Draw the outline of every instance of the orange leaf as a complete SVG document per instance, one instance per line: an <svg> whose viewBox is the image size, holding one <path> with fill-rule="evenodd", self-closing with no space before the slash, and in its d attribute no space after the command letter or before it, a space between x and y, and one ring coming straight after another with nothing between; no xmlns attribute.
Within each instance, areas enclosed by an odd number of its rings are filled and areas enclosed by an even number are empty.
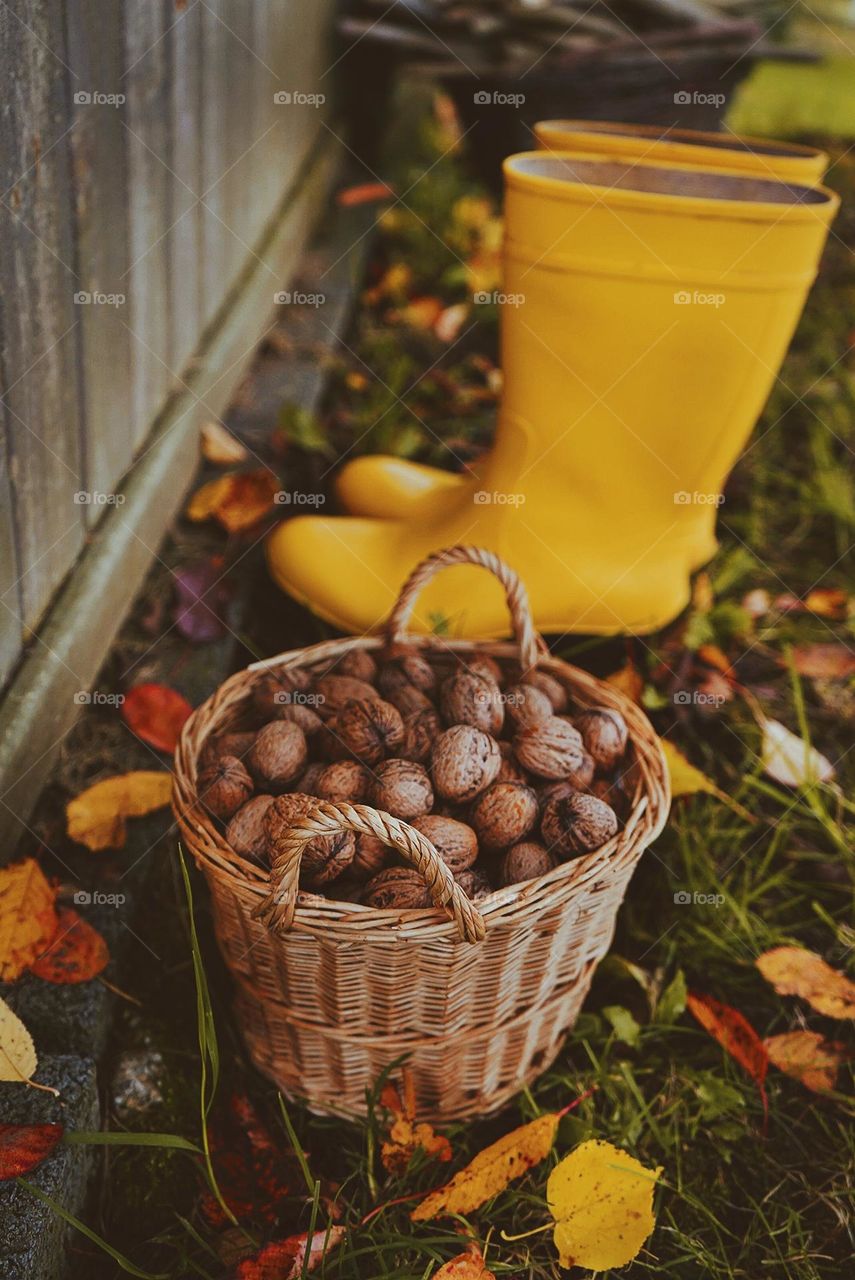
<svg viewBox="0 0 855 1280"><path fill-rule="evenodd" d="M76 984L91 980L105 968L110 959L108 947L103 937L71 907L60 908L57 935L47 948L31 967L31 971L38 977L53 984Z"/></svg>
<svg viewBox="0 0 855 1280"><path fill-rule="evenodd" d="M304 1233L266 1244L256 1253L238 1263L235 1272L236 1280L294 1280L317 1269L331 1249L338 1245L344 1236L345 1228L340 1226L331 1226L329 1230L315 1232L310 1238Z"/></svg>
<svg viewBox="0 0 855 1280"><path fill-rule="evenodd" d="M382 182L358 184L341 190L337 193L336 200L340 207L353 207L365 204L391 199L394 195L394 190Z"/></svg>
<svg viewBox="0 0 855 1280"><path fill-rule="evenodd" d="M643 678L632 662L628 661L624 666L606 677L606 682L616 688L636 703L640 703L643 690Z"/></svg>
<svg viewBox="0 0 855 1280"><path fill-rule="evenodd" d="M430 296L422 296L411 300L398 314L400 320L412 328L420 330L429 330L437 323L442 313L442 304L438 298Z"/></svg>
<svg viewBox="0 0 855 1280"><path fill-rule="evenodd" d="M481 1251L476 1245L471 1245L466 1251L456 1256L447 1262L434 1273L432 1280L495 1280L494 1274L487 1269L485 1260Z"/></svg>
<svg viewBox="0 0 855 1280"><path fill-rule="evenodd" d="M0 869L0 981L14 981L38 958L57 931L58 917L55 907L55 892L34 859L28 858Z"/></svg>
<svg viewBox="0 0 855 1280"><path fill-rule="evenodd" d="M698 647L697 654L698 658L707 665L712 667L726 675L732 675L732 669L730 661L724 653L718 646L711 644L704 644Z"/></svg>
<svg viewBox="0 0 855 1280"><path fill-rule="evenodd" d="M253 471L228 473L202 486L192 497L186 512L188 519L198 522L214 517L230 533L240 532L257 524L268 512L278 491L278 482L271 472L264 467Z"/></svg>
<svg viewBox="0 0 855 1280"><path fill-rule="evenodd" d="M182 726L193 711L190 703L179 693L163 684L148 682L136 686L127 694L121 708L121 716L137 736L158 750L169 753L174 752Z"/></svg>
<svg viewBox="0 0 855 1280"><path fill-rule="evenodd" d="M771 1063L784 1073L799 1081L810 1090L820 1093L835 1089L839 1067L852 1056L844 1045L838 1042L828 1041L819 1033L805 1030L799 1030L766 1038L763 1042Z"/></svg>
<svg viewBox="0 0 855 1280"><path fill-rule="evenodd" d="M63 1125L56 1123L46 1123L36 1125L0 1124L0 1183L29 1173L43 1162L61 1140L64 1132Z"/></svg>
<svg viewBox="0 0 855 1280"><path fill-rule="evenodd" d="M855 984L844 975L827 964L818 954L800 947L779 947L763 953L755 962L762 975L778 994L801 996L819 1013L838 1019L855 1018Z"/></svg>
<svg viewBox="0 0 855 1280"><path fill-rule="evenodd" d="M816 643L803 646L796 646L793 650L793 664L798 673L811 678L844 679L855 673L855 653L846 644L830 643Z"/></svg>
<svg viewBox="0 0 855 1280"><path fill-rule="evenodd" d="M396 1088L388 1082L381 1094L381 1102L393 1113L394 1119L389 1131L388 1139L382 1143L381 1152L382 1163L388 1172L402 1174L419 1148L438 1161L447 1162L452 1158L452 1150L449 1142L443 1135L437 1135L428 1123L417 1123L415 1119L415 1101L412 1070L404 1066L402 1072L404 1087L404 1102L402 1103Z"/></svg>
<svg viewBox="0 0 855 1280"><path fill-rule="evenodd" d="M768 1056L762 1042L754 1029L740 1012L710 996L690 992L687 998L687 1007L701 1025L749 1075L757 1083L765 1114L768 1110L765 1088L765 1081L768 1069Z"/></svg>
<svg viewBox="0 0 855 1280"><path fill-rule="evenodd" d="M841 619L846 617L848 605L848 596L844 590L837 588L819 588L809 592L805 599L805 608L820 616L836 619Z"/></svg>
<svg viewBox="0 0 855 1280"><path fill-rule="evenodd" d="M82 793L66 805L67 830L70 838L94 851L110 848L123 848L126 836L125 818L141 816L169 804L172 790L172 779L170 773L153 771L137 771L101 780Z"/></svg>

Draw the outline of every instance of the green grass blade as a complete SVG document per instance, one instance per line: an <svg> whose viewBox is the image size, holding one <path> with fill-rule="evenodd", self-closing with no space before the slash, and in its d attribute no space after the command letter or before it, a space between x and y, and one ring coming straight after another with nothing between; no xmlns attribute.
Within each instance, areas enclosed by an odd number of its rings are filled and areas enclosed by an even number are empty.
<svg viewBox="0 0 855 1280"><path fill-rule="evenodd" d="M25 1188L35 1197L48 1205L56 1215L85 1236L112 1258L125 1272L142 1280L168 1280L167 1273L152 1273L139 1269L122 1254L110 1245L94 1231L71 1214L48 1195L20 1176L16 1182Z"/></svg>

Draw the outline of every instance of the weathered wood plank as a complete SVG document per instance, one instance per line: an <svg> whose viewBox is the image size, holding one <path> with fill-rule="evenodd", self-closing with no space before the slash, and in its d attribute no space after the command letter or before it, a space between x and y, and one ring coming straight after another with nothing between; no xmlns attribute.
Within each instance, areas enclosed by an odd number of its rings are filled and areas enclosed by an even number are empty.
<svg viewBox="0 0 855 1280"><path fill-rule="evenodd" d="M3 406L0 405L0 686L5 682L20 654L22 645L21 607L17 550L15 544L11 499L11 486L8 468L8 441Z"/></svg>
<svg viewBox="0 0 855 1280"><path fill-rule="evenodd" d="M67 54L60 0L18 0L14 13L8 5L0 11L0 74L4 87L0 118L0 287L6 420L10 436L10 472L21 565L21 606L24 626L34 628L83 543L83 506L73 503L75 493L87 487L81 468L79 432L77 343L80 318L72 297L79 286L74 263L72 190L70 178Z"/></svg>
<svg viewBox="0 0 855 1280"><path fill-rule="evenodd" d="M228 166L228 117L230 94L228 57L232 40L221 19L225 6L222 0L206 0L202 13L202 194L203 322L209 323L224 299L236 257L236 241L227 229L226 191L222 178Z"/></svg>
<svg viewBox="0 0 855 1280"><path fill-rule="evenodd" d="M142 443L173 379L170 354L168 228L170 177L169 46L166 39L167 13L162 0L136 0L125 6L125 83L129 168L130 264L128 294L132 376L133 434L135 446Z"/></svg>
<svg viewBox="0 0 855 1280"><path fill-rule="evenodd" d="M263 131L258 128L255 110L255 76L264 70L255 58L253 48L253 0L228 0L223 17L228 26L229 41L227 47L231 87L228 118L227 155L227 173L223 180L226 194L226 221L232 233L231 246L234 256L234 270L239 269L242 261L253 246L255 213L254 168L261 144L259 140Z"/></svg>
<svg viewBox="0 0 855 1280"><path fill-rule="evenodd" d="M123 124L125 87L122 78L125 65L122 5L103 6L98 0L66 0L66 29L71 71L74 127L70 135L73 169L77 234L77 254L80 288L96 300L80 307L83 380L83 446L88 488L100 493L111 493L129 466L133 455L131 388L131 342L127 297L129 290L127 132ZM104 513L97 503L85 507L91 525ZM98 301L99 296L117 299L113 304Z"/></svg>
<svg viewBox="0 0 855 1280"><path fill-rule="evenodd" d="M170 287L173 344L172 357L174 371L182 374L187 361L195 351L203 326L202 207L198 200L202 193L202 4L190 5L179 13L169 36L171 48L172 172L170 211L169 253L171 262Z"/></svg>

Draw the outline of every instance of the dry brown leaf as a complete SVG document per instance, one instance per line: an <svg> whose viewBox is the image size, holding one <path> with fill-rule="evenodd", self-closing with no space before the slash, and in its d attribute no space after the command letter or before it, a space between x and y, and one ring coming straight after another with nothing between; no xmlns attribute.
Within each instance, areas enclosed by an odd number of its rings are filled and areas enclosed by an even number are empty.
<svg viewBox="0 0 855 1280"><path fill-rule="evenodd" d="M762 975L774 988L778 994L799 996L804 999L820 1014L838 1019L855 1018L855 983L829 965L816 953L800 947L778 947L764 953L757 959L756 964Z"/></svg>
<svg viewBox="0 0 855 1280"><path fill-rule="evenodd" d="M92 786L68 803L66 810L68 836L93 851L111 848L118 849L124 846L126 835L126 818L144 815L170 803L173 779L169 773L152 771L136 771L102 780Z"/></svg>
<svg viewBox="0 0 855 1280"><path fill-rule="evenodd" d="M821 1034L804 1029L765 1038L763 1043L771 1063L784 1073L799 1081L810 1090L820 1093L835 1089L839 1067L852 1056L842 1043L825 1040Z"/></svg>
<svg viewBox="0 0 855 1280"><path fill-rule="evenodd" d="M0 981L14 982L41 954L57 932L58 917L55 905L55 893L35 859L27 858L22 861L0 869Z"/></svg>
<svg viewBox="0 0 855 1280"><path fill-rule="evenodd" d="M494 1274L487 1269L486 1262L480 1248L472 1244L467 1250L448 1261L434 1273L432 1280L495 1280Z"/></svg>
<svg viewBox="0 0 855 1280"><path fill-rule="evenodd" d="M230 533L237 533L254 526L269 512L279 488L277 480L267 468L259 468L254 471L229 473L205 484L194 494L187 508L186 516L197 523L214 517Z"/></svg>
<svg viewBox="0 0 855 1280"><path fill-rule="evenodd" d="M205 459L215 465L221 466L236 465L247 459L247 450L223 425L215 421L209 421L202 424L200 431L201 452Z"/></svg>
<svg viewBox="0 0 855 1280"><path fill-rule="evenodd" d="M835 643L816 643L808 645L794 647L792 652L793 664L799 674L810 678L831 679L845 679L855 673L855 652L845 644Z"/></svg>
<svg viewBox="0 0 855 1280"><path fill-rule="evenodd" d="M634 702L640 704L644 685L642 676L634 665L628 661L624 666L606 677L606 682L619 690Z"/></svg>
<svg viewBox="0 0 855 1280"><path fill-rule="evenodd" d="M402 1074L404 1093L403 1101L394 1085L387 1084L381 1094L381 1101L394 1115L387 1139L381 1145L381 1161L388 1172L400 1174L405 1171L418 1148L439 1162L448 1162L452 1157L452 1150L449 1142L444 1136L436 1134L430 1124L415 1121L416 1109L413 1074L411 1068L403 1067Z"/></svg>

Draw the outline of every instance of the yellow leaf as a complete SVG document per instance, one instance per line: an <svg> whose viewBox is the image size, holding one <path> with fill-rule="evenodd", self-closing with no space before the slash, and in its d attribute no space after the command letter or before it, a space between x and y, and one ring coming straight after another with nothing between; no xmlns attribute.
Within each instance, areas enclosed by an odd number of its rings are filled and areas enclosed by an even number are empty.
<svg viewBox="0 0 855 1280"><path fill-rule="evenodd" d="M778 994L801 996L819 1013L836 1019L855 1018L855 984L844 975L827 964L819 955L801 947L778 947L761 954L755 963L762 974Z"/></svg>
<svg viewBox="0 0 855 1280"><path fill-rule="evenodd" d="M388 1140L384 1141L381 1148L381 1161L389 1173L403 1173L418 1148L439 1161L446 1162L452 1158L452 1150L449 1142L444 1136L436 1134L430 1124L415 1122L416 1108L413 1073L410 1068L404 1067L402 1071L404 1094L403 1103L394 1085L388 1083L381 1094L381 1101L393 1114L394 1120L390 1128Z"/></svg>
<svg viewBox="0 0 855 1280"><path fill-rule="evenodd" d="M616 688L637 704L640 703L643 690L643 680L641 675L633 664L628 661L623 667L614 672L606 678L606 682Z"/></svg>
<svg viewBox="0 0 855 1280"><path fill-rule="evenodd" d="M821 1034L804 1029L765 1038L764 1043L770 1062L780 1070L803 1084L806 1088L821 1093L835 1089L839 1067L852 1056L842 1043L825 1040Z"/></svg>
<svg viewBox="0 0 855 1280"><path fill-rule="evenodd" d="M66 810L68 837L94 851L109 848L122 848L125 842L126 832L125 818L143 815L169 804L171 798L172 782L170 773L151 771L138 771L102 780L68 803Z"/></svg>
<svg viewBox="0 0 855 1280"><path fill-rule="evenodd" d="M38 959L57 931L58 918L55 906L55 893L35 860L28 858L0 870L0 981L15 981L21 973Z"/></svg>
<svg viewBox="0 0 855 1280"><path fill-rule="evenodd" d="M442 1214L468 1214L506 1188L509 1183L543 1160L552 1147L560 1118L558 1113L548 1113L510 1133L482 1151L445 1186L430 1194L410 1214L412 1221L425 1221Z"/></svg>
<svg viewBox="0 0 855 1280"><path fill-rule="evenodd" d="M275 477L264 467L253 471L229 473L205 484L193 495L186 511L187 517L194 522L204 521L214 516L229 533L235 533L255 526L272 506L278 487Z"/></svg>
<svg viewBox="0 0 855 1280"><path fill-rule="evenodd" d="M487 1269L485 1260L481 1251L478 1247L473 1245L468 1249L447 1262L434 1273L432 1280L495 1280L494 1274Z"/></svg>
<svg viewBox="0 0 855 1280"><path fill-rule="evenodd" d="M710 794L726 804L747 821L754 823L756 819L741 805L715 785L711 779L693 765L669 739L660 738L660 742L667 764L671 782L672 797L702 793Z"/></svg>
<svg viewBox="0 0 855 1280"><path fill-rule="evenodd" d="M631 1155L602 1140L585 1141L558 1164L550 1175L547 1185L547 1202L556 1222L554 1238L562 1267L580 1266L596 1271L625 1266L636 1256L655 1226L652 1209L653 1193L662 1169L649 1170Z"/></svg>
<svg viewBox="0 0 855 1280"><path fill-rule="evenodd" d="M29 1082L36 1069L38 1064L32 1037L23 1023L6 1003L0 998L0 1081Z"/></svg>
<svg viewBox="0 0 855 1280"><path fill-rule="evenodd" d="M247 458L247 450L226 428L216 421L207 421L200 427L201 449L204 458L213 464L222 466L238 464Z"/></svg>

